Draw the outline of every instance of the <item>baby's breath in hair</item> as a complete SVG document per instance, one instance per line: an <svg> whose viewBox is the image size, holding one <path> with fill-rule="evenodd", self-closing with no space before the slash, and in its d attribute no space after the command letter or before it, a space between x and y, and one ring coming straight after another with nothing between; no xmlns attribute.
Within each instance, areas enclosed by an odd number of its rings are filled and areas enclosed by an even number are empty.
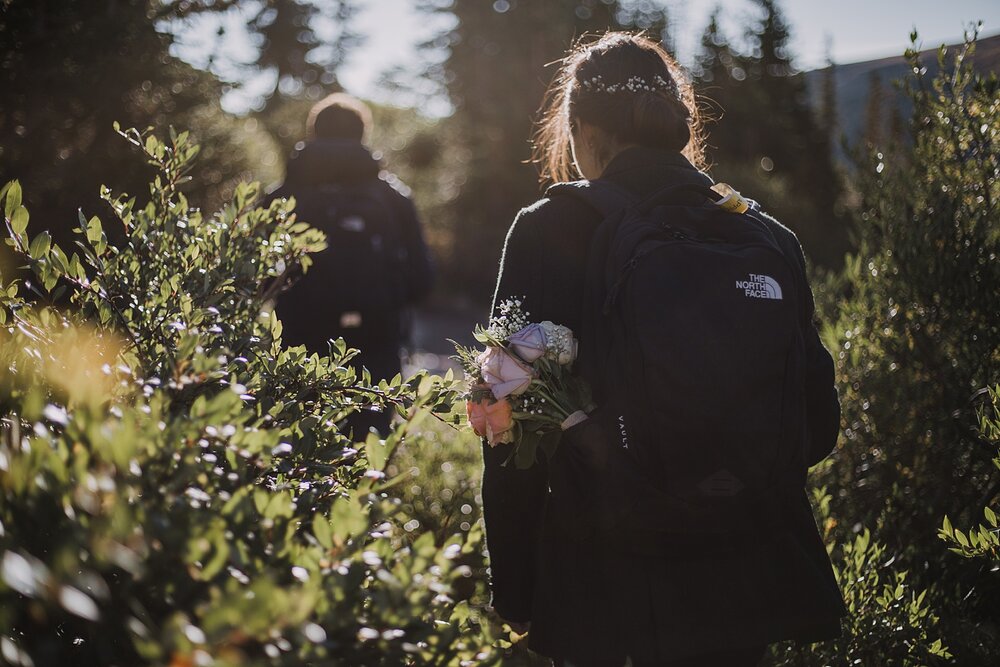
<svg viewBox="0 0 1000 667"><path fill-rule="evenodd" d="M663 91L677 94L677 88L675 83L657 75L649 81L639 76L632 76L622 82L606 83L601 75L597 75L580 83L581 86L591 92L613 93L624 92L634 93L641 92L654 92Z"/></svg>

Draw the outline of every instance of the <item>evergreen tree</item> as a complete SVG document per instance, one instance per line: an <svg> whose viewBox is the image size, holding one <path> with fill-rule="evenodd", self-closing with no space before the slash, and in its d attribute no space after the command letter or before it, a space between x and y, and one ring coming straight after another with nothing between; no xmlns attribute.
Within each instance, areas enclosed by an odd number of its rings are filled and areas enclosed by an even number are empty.
<svg viewBox="0 0 1000 667"><path fill-rule="evenodd" d="M647 26L663 25L666 16L659 10L642 11L638 4L628 9L618 3L589 0L555 0L543 3L520 0L499 0L495 2L444 3L431 10L453 14L455 23L445 36L448 54L441 68L433 74L446 90L456 111L449 121L450 140L457 159L452 165L454 197L450 204L450 230L453 240L452 256L446 259L453 274L472 294L485 299L491 292L504 235L518 209L536 199L539 193L537 173L529 163L532 122L555 68L545 67L560 58L575 38L587 33L623 27L623 22Z"/></svg>
<svg viewBox="0 0 1000 667"><path fill-rule="evenodd" d="M876 71L872 71L869 77L869 84L864 117L864 128L862 139L865 146L878 146L882 144L885 115L885 96L880 74Z"/></svg>
<svg viewBox="0 0 1000 667"><path fill-rule="evenodd" d="M702 41L703 47L696 73L709 98L716 100L721 108L709 138L711 162L717 163L716 175L764 201L769 210L791 227L798 235L809 258L822 267L838 268L849 246L846 219L840 208L841 180L834 164L829 122L818 117L810 103L804 77L795 71L789 46L790 29L774 0L753 0L762 13L747 31L750 53L733 55L719 33L717 17L713 15ZM723 67L728 69L728 77L722 77Z"/></svg>
<svg viewBox="0 0 1000 667"><path fill-rule="evenodd" d="M719 24L719 16L722 12L721 7L717 5L709 16L709 21L701 38L701 49L696 58L693 73L708 89L713 83L721 87L729 78L737 56L732 50L728 41Z"/></svg>
<svg viewBox="0 0 1000 667"><path fill-rule="evenodd" d="M279 147L284 158L290 153L295 144L303 138L305 119L312 104L325 95L343 90L337 78L337 69L348 52L363 40L350 27L359 7L354 0L268 0L249 22L249 29L258 36L259 44L255 62L256 68L273 76L273 87L265 96L262 112L258 116ZM321 38L317 31L317 22L321 19L338 30L335 35Z"/></svg>
<svg viewBox="0 0 1000 667"><path fill-rule="evenodd" d="M832 148L836 140L839 122L838 117L836 83L836 63L832 60L831 45L828 39L827 46L827 65L822 74L820 102L818 120L828 143Z"/></svg>
<svg viewBox="0 0 1000 667"><path fill-rule="evenodd" d="M145 175L133 167L113 137L113 122L137 126L184 126L202 139L203 149L191 195L206 198L210 206L220 202L242 174L259 166L260 136L221 110L218 103L225 87L213 74L195 68L170 54L175 32L202 13L227 11L238 3L231 0L40 0L4 3L0 12L0 92L5 100L0 108L0 179L18 178L24 183L35 218L50 229L57 239L66 239L70 229L78 224L76 209L100 210L99 185L106 180L137 188ZM258 66L275 69L290 91L325 82L336 63L336 48L316 49L318 43L306 19L315 14L308 3L289 0L267 0L251 27L262 40ZM324 10L335 20L344 3Z"/></svg>
<svg viewBox="0 0 1000 667"><path fill-rule="evenodd" d="M182 123L200 134L209 128L218 129L220 114L215 110L222 86L212 75L196 70L169 54L170 36L155 30L152 9L168 10L148 0L85 2L78 0L41 0L6 4L0 12L0 92L5 100L0 108L0 181L18 177L24 184L34 216L60 239L77 223L76 208L82 205L91 210L97 207L99 184L107 178L132 187L142 181L116 142L110 142L113 121L138 125ZM224 163L210 146L207 151L216 155L201 173L217 186L242 166L228 154Z"/></svg>

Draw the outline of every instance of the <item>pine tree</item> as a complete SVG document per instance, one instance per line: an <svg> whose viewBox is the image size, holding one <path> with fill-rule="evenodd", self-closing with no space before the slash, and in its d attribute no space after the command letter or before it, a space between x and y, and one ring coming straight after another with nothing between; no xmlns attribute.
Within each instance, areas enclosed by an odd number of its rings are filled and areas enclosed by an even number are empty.
<svg viewBox="0 0 1000 667"><path fill-rule="evenodd" d="M435 10L453 15L456 23L445 36L449 55L436 75L456 109L449 122L450 142L457 159L453 165L456 194L450 205L453 251L447 261L454 278L479 297L486 297L491 291L504 236L516 212L539 196L538 172L529 164L532 123L556 66L551 65L563 55L576 36L622 27L622 21L651 26L664 25L665 15L659 11L624 11L618 2L582 2L575 0L555 0L548 2L506 0L495 2L457 2Z"/></svg>
<svg viewBox="0 0 1000 667"><path fill-rule="evenodd" d="M762 200L768 209L796 231L809 258L824 268L839 268L849 247L846 220L839 207L841 179L834 165L830 119L819 117L810 104L804 76L796 72L789 47L790 29L774 0L754 0L762 12L747 31L750 53L734 54L720 33L717 15L713 15L703 37L701 54L696 71L701 89L721 107L718 121L709 131L710 156L716 175Z"/></svg>
<svg viewBox="0 0 1000 667"><path fill-rule="evenodd" d="M58 240L66 239L70 229L78 224L76 209L99 210L99 184L113 180L127 187L138 187L143 177L114 140L113 121L139 126L181 124L198 134L210 135L199 184L202 188L221 184L243 168L233 149L222 160L218 149L236 142L217 107L223 86L213 75L195 69L170 54L171 35L157 31L152 15L167 20L173 16L169 11L182 3L163 3L146 0L39 0L35 2L4 3L0 11L0 147L0 182L17 177L24 184L34 218L49 228Z"/></svg>
<svg viewBox="0 0 1000 667"><path fill-rule="evenodd" d="M225 11L239 4L234 0L39 0L31 2L0 2L0 171L0 180L18 178L24 183L35 218L50 228L57 240L66 239L70 230L78 224L76 209L100 210L99 189L101 182L116 182L127 188L139 188L144 175L135 169L114 139L113 122L134 126L185 127L202 140L201 158L190 195L207 198L209 206L222 201L242 173L258 167L251 144L259 137L246 134L236 119L219 109L224 85L213 73L193 67L171 54L176 32L200 14ZM321 48L308 20L319 12L336 21L346 21L352 3L346 0L321 5L299 0L268 0L260 3L260 14L250 24L251 36L261 39L259 57L251 66L274 70L287 91L319 97L341 57L340 42Z"/></svg>
<svg viewBox="0 0 1000 667"><path fill-rule="evenodd" d="M731 64L727 59L729 49L727 40L721 29L718 20L721 8L716 5L709 17L709 21L700 39L701 49L695 60L695 65L693 73L702 83L709 84L724 81L728 75Z"/></svg>
<svg viewBox="0 0 1000 667"><path fill-rule="evenodd" d="M832 44L828 38L826 49L826 61L827 65L822 74L820 103L818 115L818 120L827 140L832 149L836 140L838 127L839 127L836 86L836 71L837 67L832 57Z"/></svg>
<svg viewBox="0 0 1000 667"><path fill-rule="evenodd" d="M863 144L867 146L878 146L882 144L884 136L883 129L885 122L885 95L880 75L876 70L869 74L869 84L864 116L864 128L862 136Z"/></svg>
<svg viewBox="0 0 1000 667"><path fill-rule="evenodd" d="M277 97L316 99L322 94L339 88L336 72L346 53L362 39L350 29L351 22L357 12L358 6L353 0L337 0L320 3L315 0L267 0L249 23L249 27L257 36L260 42L254 65L259 69L272 71L274 75L274 87L268 96L268 101L272 103ZM333 39L321 39L316 30L316 23L321 17L340 28Z"/></svg>

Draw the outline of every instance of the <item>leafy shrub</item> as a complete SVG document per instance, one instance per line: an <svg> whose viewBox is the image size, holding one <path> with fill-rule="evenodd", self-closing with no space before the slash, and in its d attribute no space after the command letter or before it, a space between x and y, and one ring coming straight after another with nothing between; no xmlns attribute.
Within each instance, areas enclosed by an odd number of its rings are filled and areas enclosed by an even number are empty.
<svg viewBox="0 0 1000 667"><path fill-rule="evenodd" d="M836 356L844 417L844 436L833 460L815 473L818 483L831 489L836 542L853 541L862 526L868 527L916 587L929 590L927 601L941 618L944 640L961 664L992 664L998 649L1000 611L988 576L979 564L950 557L936 537L944 515L969 524L997 494L991 459L996 452L974 427L985 389L1000 379L1000 312L991 304L1000 289L1000 230L996 223L1000 198L997 140L1000 129L1000 84L995 76L976 75L971 65L976 35L955 53L939 52L940 74L928 78L915 49L906 54L912 71L904 85L913 102L912 145L897 143L877 147L859 167L856 180L859 197L859 252L848 260L841 286L844 290L825 335Z"/></svg>
<svg viewBox="0 0 1000 667"><path fill-rule="evenodd" d="M284 273L324 246L322 235L296 219L284 201L257 209L258 185L241 185L229 205L211 217L190 206L180 188L198 148L173 131L169 142L132 130L123 133L157 170L148 201L102 192L127 240L119 248L109 243L101 220L80 218L78 251L68 254L41 232L31 235L17 182L2 189L9 244L30 270L30 279L0 278L0 411L0 652L14 665L87 664L466 664L489 659L488 642L465 601L456 601L455 585L472 575L463 558L480 550L477 532L449 537L402 529L411 520L388 490L385 465L399 443L417 448L420 424L447 412L456 392L449 377L375 382L347 367L353 352L334 343L327 358L280 346L281 325L264 306L282 288ZM366 409L395 409L406 417L389 437L354 444L336 428L346 416Z"/></svg>
<svg viewBox="0 0 1000 667"><path fill-rule="evenodd" d="M914 74L907 87L914 104L913 147L892 146L875 153L859 177L861 249L846 268L849 299L840 303L839 317L829 336L836 344L846 429L839 465L830 469L843 473L833 502L865 525L873 525L883 516L892 516L881 535L893 549L902 549L916 539L920 548L938 548L935 531L944 512L963 514L973 507L990 473L992 451L983 445L973 427L979 391L1000 377L1000 359L995 342L1000 338L1000 311L987 304L1000 286L1000 234L996 222L1000 192L995 141L1000 130L1000 83L973 73L970 61L975 45L971 40L950 62L942 49L942 73L932 81L924 80L922 64L913 50L908 55Z"/></svg>
<svg viewBox="0 0 1000 667"><path fill-rule="evenodd" d="M982 509L986 523L981 523L976 527L966 532L953 527L949 519L946 515L938 536L950 545L950 550L966 558L983 559L992 566L991 571L995 572L1000 564L1000 519L995 510L987 506ZM989 396L990 402L981 412L979 431L982 437L1000 450L1000 385L988 389L985 393ZM1000 470L1000 454L992 462ZM996 487L1000 481L996 481L992 484ZM987 500L992 495L988 493Z"/></svg>
<svg viewBox="0 0 1000 667"><path fill-rule="evenodd" d="M839 639L811 645L788 643L773 646L769 664L778 666L923 665L939 663L952 656L940 637L937 618L932 611L926 592L914 588L909 581L908 573L895 566L895 559L887 556L886 547L872 540L870 532L866 529L834 552L835 573L849 611L843 622L843 634ZM836 524L830 513L830 498L825 489L814 490L814 501L821 524L829 528Z"/></svg>

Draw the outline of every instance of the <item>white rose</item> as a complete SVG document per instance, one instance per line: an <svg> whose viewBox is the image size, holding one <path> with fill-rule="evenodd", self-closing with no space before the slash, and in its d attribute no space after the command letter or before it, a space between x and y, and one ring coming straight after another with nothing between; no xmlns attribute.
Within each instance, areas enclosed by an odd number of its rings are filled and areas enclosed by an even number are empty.
<svg viewBox="0 0 1000 667"><path fill-rule="evenodd" d="M555 324L550 321L544 321L539 324L545 333L547 346L546 356L556 361L561 365L567 365L575 361L578 351L578 341L574 338L572 330L567 327Z"/></svg>

